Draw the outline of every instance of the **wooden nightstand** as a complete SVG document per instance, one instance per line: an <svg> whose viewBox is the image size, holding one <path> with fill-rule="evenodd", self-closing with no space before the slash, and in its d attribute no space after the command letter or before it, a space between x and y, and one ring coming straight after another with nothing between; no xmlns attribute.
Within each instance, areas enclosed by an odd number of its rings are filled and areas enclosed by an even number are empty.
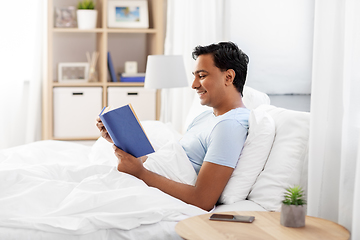
<svg viewBox="0 0 360 240"><path fill-rule="evenodd" d="M255 221L252 223L228 222L220 221L209 221L210 213L189 218L179 222L175 228L176 232L182 237L189 240L200 239L204 239L208 240L215 239L217 240L222 239L284 239L300 239L313 240L324 239L328 240L335 239L349 239L350 235L349 231L340 225L336 223L323 219L314 217L306 216L306 225L302 228L290 228L280 225L280 212L226 212L226 214L248 215L255 216Z"/></svg>

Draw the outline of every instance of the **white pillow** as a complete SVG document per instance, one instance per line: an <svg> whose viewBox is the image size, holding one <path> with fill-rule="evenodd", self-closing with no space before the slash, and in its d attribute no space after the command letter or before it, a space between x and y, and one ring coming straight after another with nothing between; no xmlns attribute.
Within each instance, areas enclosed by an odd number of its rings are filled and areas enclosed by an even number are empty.
<svg viewBox="0 0 360 240"><path fill-rule="evenodd" d="M252 109L254 109L261 105L265 104L269 105L270 104L270 100L269 96L265 93L259 91L247 86L244 86L243 93L243 102L246 107L251 110Z"/></svg>
<svg viewBox="0 0 360 240"><path fill-rule="evenodd" d="M289 110L268 105L265 105L260 107L268 112L275 121L276 133L273 145L270 154L263 170L254 184L250 193L248 199L253 201L269 211L279 211L284 194L286 188L290 186L300 184L306 189L306 177L302 174L307 171L307 158L309 131L309 122L310 114L305 112L301 112Z"/></svg>
<svg viewBox="0 0 360 240"><path fill-rule="evenodd" d="M275 132L275 125L274 121L270 115L260 108L258 108L251 111L249 119L249 132L237 165L220 198L220 202L226 204L231 204L238 201L246 199L256 179L262 170L269 155L270 150L273 143Z"/></svg>

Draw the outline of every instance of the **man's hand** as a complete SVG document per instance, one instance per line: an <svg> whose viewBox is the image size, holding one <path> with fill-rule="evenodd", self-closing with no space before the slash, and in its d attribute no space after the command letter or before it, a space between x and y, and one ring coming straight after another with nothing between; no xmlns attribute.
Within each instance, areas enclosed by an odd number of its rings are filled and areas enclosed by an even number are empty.
<svg viewBox="0 0 360 240"><path fill-rule="evenodd" d="M101 117L97 117L96 122L97 120L96 125L99 130L102 137L108 141L108 142L113 143L113 142L110 136L102 122L100 118Z"/></svg>
<svg viewBox="0 0 360 240"><path fill-rule="evenodd" d="M114 153L115 155L118 159L118 168L117 166L118 171L122 172L127 173L141 179L141 177L142 173L146 170L143 166L143 163L142 158L137 158L125 152L113 145Z"/></svg>

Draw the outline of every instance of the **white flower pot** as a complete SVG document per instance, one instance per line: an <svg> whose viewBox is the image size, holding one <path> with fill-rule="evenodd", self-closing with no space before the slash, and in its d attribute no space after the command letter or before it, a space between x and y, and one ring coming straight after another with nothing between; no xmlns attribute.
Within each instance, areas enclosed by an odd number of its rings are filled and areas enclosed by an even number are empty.
<svg viewBox="0 0 360 240"><path fill-rule="evenodd" d="M293 205L288 205L282 204L281 209L280 224L286 227L292 227L296 228L305 226L305 220L307 208L306 205L299 206Z"/></svg>
<svg viewBox="0 0 360 240"><path fill-rule="evenodd" d="M92 29L96 28L97 16L97 10L91 10L79 9L81 10L77 10L77 18L78 28L81 29Z"/></svg>

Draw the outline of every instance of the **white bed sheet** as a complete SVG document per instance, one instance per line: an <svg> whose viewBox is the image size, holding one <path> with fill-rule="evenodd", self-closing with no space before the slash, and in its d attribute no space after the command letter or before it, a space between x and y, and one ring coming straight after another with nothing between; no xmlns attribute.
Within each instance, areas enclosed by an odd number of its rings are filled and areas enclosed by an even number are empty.
<svg viewBox="0 0 360 240"><path fill-rule="evenodd" d="M170 240L168 239L178 240L182 239L175 231L175 226L178 222L162 221L153 224L143 225L129 231L128 230L112 229L99 230L88 234L80 235L73 235L57 233L48 232L37 230L26 229L16 228L12 228L0 227L0 239L5 240L108 240L112 239L131 240Z"/></svg>
<svg viewBox="0 0 360 240"><path fill-rule="evenodd" d="M117 236L121 239L174 239L179 238L174 230L175 223L187 217L207 213L199 208L189 205L162 192L155 188L150 188L142 181L128 174L120 173L116 170L116 159L110 151L111 145L100 138L94 146L90 147L68 142L52 141L43 141L0 151L0 239L111 239ZM192 174L183 174L184 182L195 182Z"/></svg>

